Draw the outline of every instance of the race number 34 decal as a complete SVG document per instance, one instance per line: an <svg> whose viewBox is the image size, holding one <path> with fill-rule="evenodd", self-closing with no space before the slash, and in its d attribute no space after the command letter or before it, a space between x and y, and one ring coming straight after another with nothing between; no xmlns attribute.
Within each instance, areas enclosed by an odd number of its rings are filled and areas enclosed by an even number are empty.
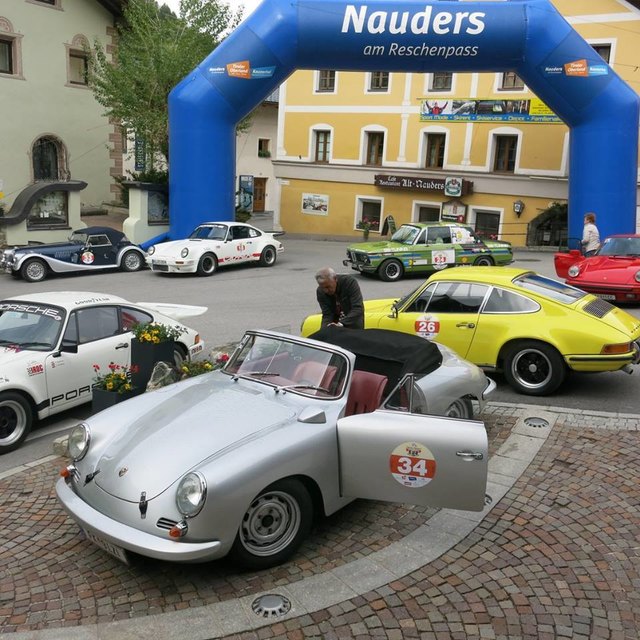
<svg viewBox="0 0 640 640"><path fill-rule="evenodd" d="M390 457L390 471L395 480L404 486L415 488L423 487L429 483L435 475L436 471L436 462L433 455L426 446L420 443L412 442L405 442L394 449Z"/></svg>

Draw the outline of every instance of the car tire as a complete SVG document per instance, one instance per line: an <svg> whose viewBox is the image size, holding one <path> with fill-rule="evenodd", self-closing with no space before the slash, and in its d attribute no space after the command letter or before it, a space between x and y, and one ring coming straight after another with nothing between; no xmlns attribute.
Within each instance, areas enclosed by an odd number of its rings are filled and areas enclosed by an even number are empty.
<svg viewBox="0 0 640 640"><path fill-rule="evenodd" d="M189 359L188 352L186 348L182 345L178 343L174 343L173 355L174 361L175 366L179 369L183 363Z"/></svg>
<svg viewBox="0 0 640 640"><path fill-rule="evenodd" d="M479 256L474 262L474 266L494 266L495 262L491 256Z"/></svg>
<svg viewBox="0 0 640 640"><path fill-rule="evenodd" d="M46 279L48 271L47 264L42 260L38 258L33 258L25 261L20 269L20 274L25 281L30 282L40 282Z"/></svg>
<svg viewBox="0 0 640 640"><path fill-rule="evenodd" d="M205 253L199 260L196 272L198 276L201 276L205 277L213 275L217 269L217 261L216 256L210 253Z"/></svg>
<svg viewBox="0 0 640 640"><path fill-rule="evenodd" d="M453 402L447 409L444 414L447 417L469 420L473 419L473 405L470 399L466 398L460 398Z"/></svg>
<svg viewBox="0 0 640 640"><path fill-rule="evenodd" d="M137 271L142 269L144 265L144 260L141 254L136 251L130 250L124 253L121 259L120 263L120 267L122 271L127 272L132 272Z"/></svg>
<svg viewBox="0 0 640 640"><path fill-rule="evenodd" d="M277 258L277 254L276 250L273 246L269 245L262 250L261 255L259 259L259 263L261 267L270 267L275 265Z"/></svg>
<svg viewBox="0 0 640 640"><path fill-rule="evenodd" d="M400 280L404 274L404 269L402 264L399 260L393 259L388 259L383 262L378 271L380 279L384 281L389 282Z"/></svg>
<svg viewBox="0 0 640 640"><path fill-rule="evenodd" d="M251 503L244 515L231 551L232 559L240 566L247 569L256 570L264 569L281 564L294 554L310 530L313 517L313 503L308 491L300 481L293 479L285 479L274 483L262 491Z"/></svg>
<svg viewBox="0 0 640 640"><path fill-rule="evenodd" d="M508 347L504 355L504 374L507 381L517 392L528 395L541 396L548 395L557 389L565 379L567 372L567 367L562 357L556 349L544 343L530 340L522 340Z"/></svg>
<svg viewBox="0 0 640 640"><path fill-rule="evenodd" d="M0 393L0 454L8 453L16 449L23 443L30 431L32 426L34 414L30 403L25 397L18 393L10 391Z"/></svg>

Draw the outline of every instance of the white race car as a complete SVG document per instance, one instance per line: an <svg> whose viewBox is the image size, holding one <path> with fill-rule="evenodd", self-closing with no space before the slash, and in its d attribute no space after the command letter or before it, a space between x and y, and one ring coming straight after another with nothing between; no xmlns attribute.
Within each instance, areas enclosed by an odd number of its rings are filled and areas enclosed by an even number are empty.
<svg viewBox="0 0 640 640"><path fill-rule="evenodd" d="M207 222L198 226L187 239L161 243L150 247L147 252L147 264L154 271L168 273L195 273L200 276L212 276L222 266L254 262L266 267L274 266L278 254L283 252L283 246L273 233L266 233L248 224L233 222Z"/></svg>
<svg viewBox="0 0 640 640"><path fill-rule="evenodd" d="M50 292L13 297L0 301L0 454L14 450L24 441L36 419L41 419L91 400L95 364L105 371L110 363L131 366L132 325L155 322L185 330L174 345L174 359L178 362L202 353L204 344L197 332L180 324L181 319L203 314L208 307L159 303L131 303L121 298L107 294L84 292Z"/></svg>

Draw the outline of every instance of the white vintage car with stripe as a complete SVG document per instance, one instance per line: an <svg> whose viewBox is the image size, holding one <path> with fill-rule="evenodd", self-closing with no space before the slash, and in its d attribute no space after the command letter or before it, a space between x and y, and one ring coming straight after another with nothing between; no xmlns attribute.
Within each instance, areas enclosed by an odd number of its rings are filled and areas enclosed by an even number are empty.
<svg viewBox="0 0 640 640"><path fill-rule="evenodd" d="M248 224L236 222L209 222L199 225L187 239L166 242L151 246L147 251L147 263L151 270L163 273L195 273L200 276L211 276L222 266L247 263L257 263L261 266L270 267L276 263L277 256L284 251L283 246L274 233L267 233Z"/></svg>
<svg viewBox="0 0 640 640"><path fill-rule="evenodd" d="M203 353L204 344L198 333L182 324L183 319L203 314L208 307L159 303L132 303L114 295L88 292L48 292L12 297L0 301L0 454L14 450L25 440L35 421L91 400L95 364L105 371L110 363L125 366L131 366L131 329L134 324L153 322L184 329L174 347L174 358L178 362Z"/></svg>

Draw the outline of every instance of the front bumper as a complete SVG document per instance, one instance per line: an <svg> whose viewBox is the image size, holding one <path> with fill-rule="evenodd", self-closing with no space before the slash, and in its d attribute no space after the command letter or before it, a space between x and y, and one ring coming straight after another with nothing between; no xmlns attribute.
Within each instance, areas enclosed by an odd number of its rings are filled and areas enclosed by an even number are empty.
<svg viewBox="0 0 640 640"><path fill-rule="evenodd" d="M147 257L147 264L152 271L168 273L195 273L197 269L197 262L194 260L180 260L161 258L155 258Z"/></svg>
<svg viewBox="0 0 640 640"><path fill-rule="evenodd" d="M217 540L196 543L155 536L120 523L104 515L83 501L73 490L65 479L61 478L56 482L56 492L59 502L72 519L78 523L83 529L87 530L99 538L105 540L113 545L144 556L162 560L181 562L206 561L218 558L223 555L221 542Z"/></svg>

